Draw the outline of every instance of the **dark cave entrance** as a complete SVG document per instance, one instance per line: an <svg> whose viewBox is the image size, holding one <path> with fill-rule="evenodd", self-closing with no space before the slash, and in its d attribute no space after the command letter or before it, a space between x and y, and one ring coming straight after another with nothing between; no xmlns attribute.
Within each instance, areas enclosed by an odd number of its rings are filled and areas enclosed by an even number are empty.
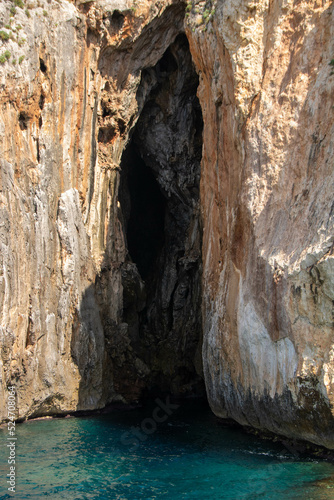
<svg viewBox="0 0 334 500"><path fill-rule="evenodd" d="M136 150L135 144L131 141L123 156L122 178L123 196L123 209L125 217L127 221L126 233L128 250L132 261L136 264L141 277L144 281L148 279L149 274L153 272L156 261L164 245L165 217L166 201L151 170L145 163Z"/></svg>
<svg viewBox="0 0 334 500"><path fill-rule="evenodd" d="M193 65L186 36L182 34L178 36L155 67L143 70L137 94L138 107L141 112L122 157L119 196L124 237L127 245L128 255L122 267L123 305L123 336L125 331L130 345L130 353L127 360L126 383L123 387L124 396L131 383L129 378L133 377L132 394L134 385L141 394L145 391L165 391L179 396L204 395L201 362L202 324L201 319L201 252L202 236L199 199L200 167L202 151L202 114L197 96L198 78ZM124 377L124 369L120 369L120 377ZM118 384L122 393L122 380Z"/></svg>

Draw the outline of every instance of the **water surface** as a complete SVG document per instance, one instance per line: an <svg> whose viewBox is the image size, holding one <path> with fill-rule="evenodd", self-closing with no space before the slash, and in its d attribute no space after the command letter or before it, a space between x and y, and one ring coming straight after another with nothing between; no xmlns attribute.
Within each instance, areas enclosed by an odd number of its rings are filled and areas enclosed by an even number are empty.
<svg viewBox="0 0 334 500"><path fill-rule="evenodd" d="M43 498L77 500L108 499L192 499L196 500L211 499L334 499L334 465L325 461L310 459L303 459L287 450L283 445L260 440L237 429L222 426L206 407L195 401L183 404L169 415L160 410L154 414L155 404L143 409L130 411L118 410L108 415L87 417L32 421L17 426L17 473L16 494L9 495L4 479L8 471L6 443L7 429L0 430L1 451L0 462L0 496L2 500L13 497L23 500ZM163 421L156 425L151 418L157 415ZM141 425L148 434L140 430Z"/></svg>

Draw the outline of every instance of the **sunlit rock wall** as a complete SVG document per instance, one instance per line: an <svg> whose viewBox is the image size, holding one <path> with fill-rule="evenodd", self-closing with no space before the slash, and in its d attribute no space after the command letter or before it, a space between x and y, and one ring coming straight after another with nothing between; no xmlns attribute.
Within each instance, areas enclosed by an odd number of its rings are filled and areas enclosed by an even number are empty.
<svg viewBox="0 0 334 500"><path fill-rule="evenodd" d="M333 187L333 84L330 63L333 57L333 7L331 2L262 1L258 2L227 0L213 3L211 9L204 6L191 10L186 23L192 52L201 80L199 95L204 118L203 156L201 188L204 231L203 240L203 277L204 337L203 356L206 386L211 407L218 416L235 418L241 423L334 447L333 406L334 401L333 354L334 339L333 306L334 281L333 270Z"/></svg>

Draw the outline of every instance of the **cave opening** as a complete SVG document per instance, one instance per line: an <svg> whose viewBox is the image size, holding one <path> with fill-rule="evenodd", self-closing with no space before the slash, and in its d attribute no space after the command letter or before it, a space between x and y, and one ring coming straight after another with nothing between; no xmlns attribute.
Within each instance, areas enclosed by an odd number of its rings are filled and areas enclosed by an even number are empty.
<svg viewBox="0 0 334 500"><path fill-rule="evenodd" d="M123 170L122 181L127 184L123 190L126 199L123 198L123 209L125 213L125 218L127 222L126 229L127 246L131 260L136 264L140 275L144 281L148 279L149 274L153 272L155 263L163 247L164 241L166 201L151 170L145 163L138 153L133 142L131 141L123 157Z"/></svg>
<svg viewBox="0 0 334 500"><path fill-rule="evenodd" d="M134 385L138 388L138 392L162 391L181 396L205 394L201 362L202 323L201 318L201 250L202 238L199 191L203 120L200 105L197 97L198 77L194 68L186 36L181 33L166 51L156 66L143 70L137 94L137 100L140 113L122 157L119 193L119 200L124 238L127 248L127 256L122 268L123 304L123 330L129 338L132 363L132 376L127 369L127 377L133 377L132 394ZM123 396L129 386L128 379L123 388Z"/></svg>

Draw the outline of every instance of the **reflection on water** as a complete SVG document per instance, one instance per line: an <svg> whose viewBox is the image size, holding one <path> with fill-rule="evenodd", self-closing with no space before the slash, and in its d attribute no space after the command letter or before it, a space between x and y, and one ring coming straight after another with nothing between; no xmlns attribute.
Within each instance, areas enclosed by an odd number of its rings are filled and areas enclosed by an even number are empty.
<svg viewBox="0 0 334 500"><path fill-rule="evenodd" d="M53 499L153 499L157 498L174 499L267 499L298 498L321 499L334 498L334 465L326 462L309 459L301 459L293 455L281 444L264 442L233 428L222 427L209 410L198 402L184 403L152 432L143 435L139 426L152 415L152 409L129 411L116 411L110 415L91 417L33 421L17 426L17 497L21 500L42 498L48 496ZM12 498L6 494L6 485L3 479L8 472L6 457L0 454L0 499ZM121 437L128 433L140 436L138 447L128 442ZM5 442L7 436L5 429L0 431L0 439Z"/></svg>

